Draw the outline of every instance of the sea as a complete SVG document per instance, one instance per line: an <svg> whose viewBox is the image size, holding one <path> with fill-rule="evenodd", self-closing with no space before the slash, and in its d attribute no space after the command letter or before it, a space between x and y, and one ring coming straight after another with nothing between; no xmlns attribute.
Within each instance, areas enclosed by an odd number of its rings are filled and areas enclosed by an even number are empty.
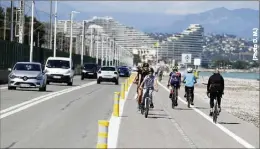
<svg viewBox="0 0 260 149"><path fill-rule="evenodd" d="M222 72L221 75L225 78L232 78L243 79L258 80L260 79L260 73L250 72ZM203 76L210 76L214 73L212 72L200 72L200 74L198 75Z"/></svg>

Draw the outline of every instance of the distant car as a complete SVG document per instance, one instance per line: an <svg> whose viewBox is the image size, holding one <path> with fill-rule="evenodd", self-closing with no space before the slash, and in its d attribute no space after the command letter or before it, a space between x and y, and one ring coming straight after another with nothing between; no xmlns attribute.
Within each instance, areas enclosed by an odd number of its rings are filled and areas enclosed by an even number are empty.
<svg viewBox="0 0 260 149"><path fill-rule="evenodd" d="M129 77L131 73L129 69L130 68L124 67L120 67L118 68L119 76Z"/></svg>
<svg viewBox="0 0 260 149"><path fill-rule="evenodd" d="M101 67L98 72L97 77L97 84L100 84L102 82L114 82L117 86L119 83L119 75L117 70L116 67L109 67L105 66L107 67Z"/></svg>
<svg viewBox="0 0 260 149"><path fill-rule="evenodd" d="M13 69L9 68L8 71L10 71L10 73L8 77L8 90L15 90L17 87L22 88L39 88L39 91L46 91L47 82L47 78L44 72L43 71L42 65L40 63L32 62L18 62L14 65Z"/></svg>
<svg viewBox="0 0 260 149"><path fill-rule="evenodd" d="M137 67L133 67L132 70L133 72L137 72L138 68L137 70Z"/></svg>
<svg viewBox="0 0 260 149"><path fill-rule="evenodd" d="M67 83L68 86L72 86L73 85L74 73L74 68L75 70L73 63L71 59L66 57L49 57L46 62L45 69L47 77L47 84L51 83L49 82L60 83Z"/></svg>
<svg viewBox="0 0 260 149"><path fill-rule="evenodd" d="M92 77L97 78L97 73L100 68L101 67L97 64L90 63L86 63L82 68L81 73L81 80L85 80L83 79L86 78Z"/></svg>

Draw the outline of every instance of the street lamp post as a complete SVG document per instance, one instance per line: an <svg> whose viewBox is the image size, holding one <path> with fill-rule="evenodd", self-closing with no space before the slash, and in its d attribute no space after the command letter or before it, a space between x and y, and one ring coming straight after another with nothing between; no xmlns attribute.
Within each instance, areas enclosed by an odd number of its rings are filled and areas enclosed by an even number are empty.
<svg viewBox="0 0 260 149"><path fill-rule="evenodd" d="M109 43L108 44L109 39L107 35L106 40L106 48L105 61L106 61L105 65L108 66L108 55Z"/></svg>
<svg viewBox="0 0 260 149"><path fill-rule="evenodd" d="M103 34L101 34L101 66L103 66L104 57L103 48Z"/></svg>
<svg viewBox="0 0 260 149"><path fill-rule="evenodd" d="M31 39L30 44L30 62L34 61L33 60L33 35L34 21L34 1L32 1L31 7L31 11L32 15L31 18L31 36L30 41Z"/></svg>
<svg viewBox="0 0 260 149"><path fill-rule="evenodd" d="M73 14L76 13L80 13L76 11L71 11L71 15L69 16L71 16L70 20L71 24L70 28L71 26L70 35L70 59L72 59L72 30L73 26L72 28L73 24Z"/></svg>

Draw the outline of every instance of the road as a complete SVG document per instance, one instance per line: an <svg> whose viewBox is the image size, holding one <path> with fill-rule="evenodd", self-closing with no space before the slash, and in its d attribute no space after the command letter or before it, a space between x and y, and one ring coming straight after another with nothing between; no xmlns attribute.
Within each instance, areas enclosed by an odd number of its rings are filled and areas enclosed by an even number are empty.
<svg viewBox="0 0 260 149"><path fill-rule="evenodd" d="M229 114L223 108L218 119L219 124L212 124L212 118L208 116L209 112L209 102L202 99L199 96L195 95L195 104L193 108L187 108L186 102L183 97L184 93L183 86L179 93L179 106L175 109L171 109L171 102L169 98L169 92L165 85L167 84L165 78L161 83L161 84L158 92L154 94L154 103L155 107L151 110L147 119L144 118L137 109L137 105L135 100L136 92L136 88L132 87L129 93L128 99L125 103L120 125L117 143L117 147L120 148L175 148L250 148L252 147L259 148L259 129L252 124L250 124ZM195 92L196 94L196 87Z"/></svg>
<svg viewBox="0 0 260 149"><path fill-rule="evenodd" d="M1 97L1 148L92 148L96 147L98 126L98 120L109 120L111 116L113 104L113 93L120 90L121 85L115 85L112 83L106 83L96 84L96 80L85 80L81 81L79 77L75 77L74 84L72 87L60 84L52 84L47 86L47 92L39 92L36 90L21 90L9 91L2 85L0 89ZM120 78L120 82L124 81L124 78ZM27 102L26 106L21 104ZM13 107L20 104L20 107Z"/></svg>

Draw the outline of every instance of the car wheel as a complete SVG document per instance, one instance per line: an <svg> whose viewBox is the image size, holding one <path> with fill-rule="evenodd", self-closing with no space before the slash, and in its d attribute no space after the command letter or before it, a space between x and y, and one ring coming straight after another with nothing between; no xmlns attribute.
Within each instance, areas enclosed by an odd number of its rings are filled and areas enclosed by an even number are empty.
<svg viewBox="0 0 260 149"><path fill-rule="evenodd" d="M81 76L81 80L84 80L84 76L82 74Z"/></svg>
<svg viewBox="0 0 260 149"><path fill-rule="evenodd" d="M8 90L15 90L16 88L17 87L8 86Z"/></svg>
<svg viewBox="0 0 260 149"><path fill-rule="evenodd" d="M116 80L115 85L118 85L120 83L118 82L120 81Z"/></svg>
<svg viewBox="0 0 260 149"><path fill-rule="evenodd" d="M68 86L72 86L73 84L73 79L71 79L70 82L67 83Z"/></svg>
<svg viewBox="0 0 260 149"><path fill-rule="evenodd" d="M49 83L51 82L47 81L47 85L51 84Z"/></svg>
<svg viewBox="0 0 260 149"><path fill-rule="evenodd" d="M97 84L100 84L101 83L100 79L97 79Z"/></svg>
<svg viewBox="0 0 260 149"><path fill-rule="evenodd" d="M39 88L39 91L46 91L46 86Z"/></svg>

